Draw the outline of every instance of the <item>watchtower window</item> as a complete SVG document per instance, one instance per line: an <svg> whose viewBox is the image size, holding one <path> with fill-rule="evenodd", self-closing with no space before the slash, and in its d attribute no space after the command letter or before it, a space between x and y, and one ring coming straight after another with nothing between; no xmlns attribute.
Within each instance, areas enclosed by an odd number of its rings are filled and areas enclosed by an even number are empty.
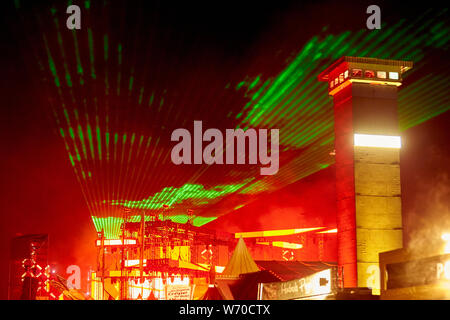
<svg viewBox="0 0 450 320"><path fill-rule="evenodd" d="M394 80L398 80L399 79L399 75L398 72L389 72L389 78Z"/></svg>
<svg viewBox="0 0 450 320"><path fill-rule="evenodd" d="M377 71L377 77L382 79L386 79L387 76L385 71Z"/></svg>
<svg viewBox="0 0 450 320"><path fill-rule="evenodd" d="M375 75L374 71L368 70L366 70L364 76L367 78L374 78L375 76Z"/></svg>
<svg viewBox="0 0 450 320"><path fill-rule="evenodd" d="M362 75L362 70L360 69L353 69L352 72L352 77L361 77Z"/></svg>

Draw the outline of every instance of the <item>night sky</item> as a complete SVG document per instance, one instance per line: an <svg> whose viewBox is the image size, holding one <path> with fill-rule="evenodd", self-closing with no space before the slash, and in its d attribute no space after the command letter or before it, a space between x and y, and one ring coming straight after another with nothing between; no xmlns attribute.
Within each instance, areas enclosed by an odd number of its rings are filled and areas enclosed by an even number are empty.
<svg viewBox="0 0 450 320"><path fill-rule="evenodd" d="M81 39L88 39L87 28L92 25L95 44L107 34L110 48L119 42L124 48L123 69L98 64L102 54L95 53L96 79L89 78L89 47L80 44L80 52L86 54L84 85L73 85L73 92L77 99L87 98L86 114L95 115L91 102L98 96L99 105L110 100L118 132L130 132L130 128L143 135L159 136L163 142L172 128L200 119L208 119L208 127L229 128L246 123L233 120L251 98L250 82L261 75L260 87L265 79L274 79L294 61L295 57L314 36L330 34L337 37L346 32L354 34L365 27L365 10L371 2L321 1L312 3L291 1L271 3L229 1L221 7L202 2L195 5L174 2L145 5L140 1L135 5L120 1L108 1L107 15L96 15L96 4L92 4L89 19L82 19ZM64 1L20 2L20 9L15 8L15 1L9 1L2 11L1 71L1 150L0 273L0 299L6 299L10 239L17 234L48 233L50 237L50 263L55 263L63 275L66 265L79 264L85 273L89 266L95 267L95 228L90 216L103 214L92 209L83 192L95 190L92 183L81 187L75 172L79 167L70 164L65 142L59 133L67 127L58 125L48 101L60 102L48 64L41 71L38 61L47 61L41 31L48 36L49 50L58 50L50 8L57 7L60 26L65 27ZM430 244L439 231L450 230L449 141L449 82L433 82L434 78L449 79L448 34L426 42L404 53L417 58L418 71L405 79L403 87L405 105L400 117L403 141L401 168L405 241L415 246L424 245L416 239L429 239ZM293 178L286 174L262 184L265 188L260 192L250 192L242 196L233 193L207 203L183 202L173 210L184 210L192 206L203 217L223 216L209 224L215 228L224 228L231 232L321 225L333 227L334 223L334 167L326 152L324 158L316 158L299 167ZM258 168L232 169L214 168L194 179L202 169L163 164L138 177L145 185L133 200L141 199L168 186L179 187L188 182L201 184L208 190L215 185L230 185L246 181ZM405 18L405 27L416 23L424 9L379 1L386 30ZM286 139L286 150L281 156L281 166L287 168L316 144ZM121 86L129 91L110 99L97 93L105 89L106 69L114 80L119 74L136 80ZM140 92L136 87L142 82L142 96L151 100L149 89L159 101L159 110L139 111ZM435 22L421 33L449 29L449 19ZM76 59L69 44L64 47L69 66ZM276 125L291 128L286 117L272 118ZM322 106L323 118L313 119L318 129L327 119L327 109ZM422 79L430 82L421 89L406 91ZM111 172L93 166L92 175L106 176ZM334 60L332 55L325 57L317 69L325 68ZM167 139L155 150L164 154L171 145ZM326 84L321 84L313 93L326 94ZM132 184L137 178L123 173L124 181ZM62 68L65 60L55 58L57 68ZM139 158L133 159L131 167L140 165ZM119 59L111 49L109 59ZM42 17L41 28L33 28ZM158 171L163 172L162 178L155 179ZM244 90L237 89L242 80ZM72 71L72 82L78 80ZM242 94L247 86L250 94ZM79 165L91 165L87 160ZM387 54L388 48L379 54Z"/></svg>

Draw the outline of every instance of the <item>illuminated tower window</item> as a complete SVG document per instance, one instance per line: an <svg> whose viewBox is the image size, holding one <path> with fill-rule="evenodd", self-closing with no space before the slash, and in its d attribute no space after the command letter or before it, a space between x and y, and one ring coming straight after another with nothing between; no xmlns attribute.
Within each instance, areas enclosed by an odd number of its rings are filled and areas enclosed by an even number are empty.
<svg viewBox="0 0 450 320"><path fill-rule="evenodd" d="M352 77L361 77L362 75L362 70L360 69L353 69L352 72Z"/></svg>
<svg viewBox="0 0 450 320"><path fill-rule="evenodd" d="M365 76L367 78L374 78L375 76L375 75L374 71L368 70L366 70L365 73L364 77Z"/></svg>
<svg viewBox="0 0 450 320"><path fill-rule="evenodd" d="M398 80L399 78L399 73L397 72L389 72L389 78L391 79Z"/></svg>
<svg viewBox="0 0 450 320"><path fill-rule="evenodd" d="M376 135L361 134L354 133L354 146L367 147L390 148L401 149L401 137L399 136Z"/></svg>
<svg viewBox="0 0 450 320"><path fill-rule="evenodd" d="M386 79L387 76L385 71L377 71L377 77L382 79Z"/></svg>
<svg viewBox="0 0 450 320"><path fill-rule="evenodd" d="M348 77L348 71L347 69L344 73L344 78L347 79Z"/></svg>
<svg viewBox="0 0 450 320"><path fill-rule="evenodd" d="M337 79L336 77L334 82L336 86L338 83L338 78Z"/></svg>
<svg viewBox="0 0 450 320"><path fill-rule="evenodd" d="M344 77L342 72L339 76L339 83L342 83L344 81Z"/></svg>
<svg viewBox="0 0 450 320"><path fill-rule="evenodd" d="M330 83L330 88L333 88L334 87L334 83L332 80Z"/></svg>

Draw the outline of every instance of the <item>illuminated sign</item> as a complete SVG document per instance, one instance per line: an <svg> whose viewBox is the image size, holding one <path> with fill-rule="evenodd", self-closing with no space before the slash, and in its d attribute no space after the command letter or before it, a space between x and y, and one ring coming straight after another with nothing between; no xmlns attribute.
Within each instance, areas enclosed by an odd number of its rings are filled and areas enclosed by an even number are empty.
<svg viewBox="0 0 450 320"><path fill-rule="evenodd" d="M386 289L393 289L435 284L450 281L450 254L446 254L412 261L388 264L386 266L387 278Z"/></svg>
<svg viewBox="0 0 450 320"><path fill-rule="evenodd" d="M442 263L437 263L436 266L437 271L436 274L437 280L450 280L450 258L449 260Z"/></svg>
<svg viewBox="0 0 450 320"><path fill-rule="evenodd" d="M301 279L297 279L289 281L268 283L263 283L259 284L258 297L259 300L287 300L317 297L331 294L337 289L335 278L336 280L336 268L331 268L316 273Z"/></svg>

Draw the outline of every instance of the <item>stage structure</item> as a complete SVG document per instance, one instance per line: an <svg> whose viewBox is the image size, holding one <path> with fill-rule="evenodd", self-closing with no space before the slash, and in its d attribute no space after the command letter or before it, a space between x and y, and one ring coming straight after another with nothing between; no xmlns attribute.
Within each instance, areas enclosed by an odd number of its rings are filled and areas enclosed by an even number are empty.
<svg viewBox="0 0 450 320"><path fill-rule="evenodd" d="M228 260L229 245L232 245L233 235L226 233L193 226L189 221L185 224L176 223L164 218L159 219L158 215L146 216L141 212L141 222L128 222L125 218L121 228L122 235L121 239L105 239L104 234L100 232L96 244L98 251L98 264L97 271L92 274L92 295L94 299L157 299L161 300L180 299L193 299L196 285L207 288L211 275L215 274L217 266L225 265Z"/></svg>
<svg viewBox="0 0 450 320"><path fill-rule="evenodd" d="M50 289L50 267L48 264L48 246L49 240L47 234L31 234L16 237L11 240L10 252L9 275L8 300L54 300L58 297L52 293Z"/></svg>
<svg viewBox="0 0 450 320"><path fill-rule="evenodd" d="M334 99L334 114L337 211L338 247L338 263L343 277L344 287L368 287L379 291L379 253L400 248L403 244L402 235L402 224L400 178L400 157L401 139L398 126L397 107L397 89L402 83L402 74L412 68L412 62L359 57L344 56L318 75L319 81L328 82L329 93Z"/></svg>

